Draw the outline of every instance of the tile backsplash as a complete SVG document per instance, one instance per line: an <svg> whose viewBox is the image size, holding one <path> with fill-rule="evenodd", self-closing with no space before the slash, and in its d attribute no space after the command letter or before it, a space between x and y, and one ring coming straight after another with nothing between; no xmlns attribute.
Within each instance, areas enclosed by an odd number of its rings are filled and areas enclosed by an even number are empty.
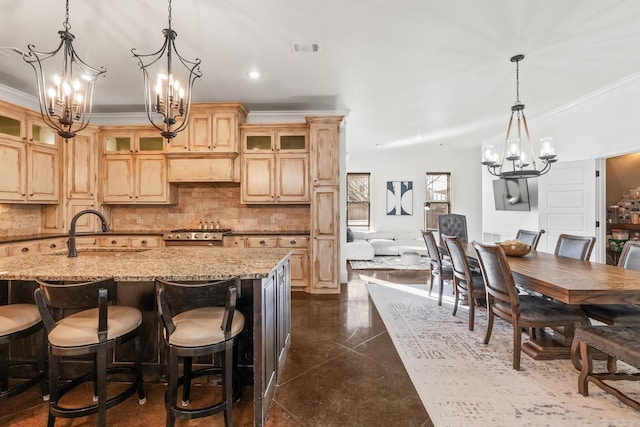
<svg viewBox="0 0 640 427"><path fill-rule="evenodd" d="M197 228L200 221L207 221L211 224L220 223L220 228L229 228L235 231L308 231L310 227L310 205L244 205L240 203L240 183L211 183L209 184L182 184L177 187L178 195L178 205L151 206L119 205L110 207L111 224L113 229L121 231L132 230L167 230L185 228Z"/></svg>
<svg viewBox="0 0 640 427"><path fill-rule="evenodd" d="M36 234L40 232L41 217L41 206L39 205L0 204L0 237L14 236L21 235Z"/></svg>

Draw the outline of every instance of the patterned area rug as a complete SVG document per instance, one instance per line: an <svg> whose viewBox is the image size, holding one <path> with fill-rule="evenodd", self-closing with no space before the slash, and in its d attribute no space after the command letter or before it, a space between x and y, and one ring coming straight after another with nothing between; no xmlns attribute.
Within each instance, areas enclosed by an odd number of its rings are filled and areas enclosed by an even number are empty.
<svg viewBox="0 0 640 427"><path fill-rule="evenodd" d="M589 385L590 396L585 397L577 392L578 373L569 360L535 361L523 354L520 372L512 369L512 334L510 325L496 318L490 343L486 346L482 343L486 329L486 313L484 309L476 313L475 331L469 331L467 325L468 313L463 306L456 317L451 316L451 289L445 289L445 302L438 308L435 293L428 297L426 286L410 285L375 284L369 283L367 287L417 391L435 426L572 426L640 426L640 414L592 384ZM637 399L640 395L637 383L617 382L617 386ZM621 369L633 369L624 364Z"/></svg>
<svg viewBox="0 0 640 427"><path fill-rule="evenodd" d="M363 261L349 260L352 269L357 270L365 269L369 270L378 269L387 269L410 270L430 270L429 259L426 257L420 257L420 262L416 264L404 264L402 261L400 256L376 256L373 260L367 261Z"/></svg>

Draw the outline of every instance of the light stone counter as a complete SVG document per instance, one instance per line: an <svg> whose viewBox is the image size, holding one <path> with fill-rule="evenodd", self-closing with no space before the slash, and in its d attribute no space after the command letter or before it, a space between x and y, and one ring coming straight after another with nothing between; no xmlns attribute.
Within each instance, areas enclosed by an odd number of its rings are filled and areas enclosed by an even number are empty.
<svg viewBox="0 0 640 427"><path fill-rule="evenodd" d="M32 280L36 278L47 280L91 281L114 276L116 282L135 282L152 281L156 278L178 281L201 280L216 280L238 276L242 279L264 279L291 251L287 249L200 247L168 247L154 249L134 250L123 248L111 248L95 250L78 250L78 257L67 258L66 253L7 257L0 259L0 280Z"/></svg>

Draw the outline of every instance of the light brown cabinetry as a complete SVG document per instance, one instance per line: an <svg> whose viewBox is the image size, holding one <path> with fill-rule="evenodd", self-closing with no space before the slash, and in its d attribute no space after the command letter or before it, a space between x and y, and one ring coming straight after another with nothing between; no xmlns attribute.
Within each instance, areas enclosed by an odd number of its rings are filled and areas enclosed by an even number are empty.
<svg viewBox="0 0 640 427"><path fill-rule="evenodd" d="M70 199L94 199L96 196L97 170L98 166L97 161L98 153L97 144L93 135L77 135L74 138L66 142L66 151L65 162L67 173L67 197Z"/></svg>
<svg viewBox="0 0 640 427"><path fill-rule="evenodd" d="M35 254L42 254L58 252L66 248L66 238L59 238L41 239L22 242L4 244L0 246L0 257L5 256L19 256Z"/></svg>
<svg viewBox="0 0 640 427"><path fill-rule="evenodd" d="M0 104L0 168L2 168L2 180L0 180L0 202L50 204L59 202L60 190L60 173L58 149L58 139L53 131L36 118L35 114Z"/></svg>
<svg viewBox="0 0 640 427"><path fill-rule="evenodd" d="M104 153L102 176L103 180L102 195L102 203L107 204L171 204L176 202L176 197L167 178L167 168L164 153L164 139L155 132L135 130L123 130L119 131L103 130L101 136Z"/></svg>
<svg viewBox="0 0 640 427"><path fill-rule="evenodd" d="M264 248L288 248L292 250L290 267L291 285L292 290L303 290L308 289L309 283L309 262L310 240L308 236L302 235L280 235L258 236L246 235L248 236L225 236L224 241L224 247L231 247Z"/></svg>
<svg viewBox="0 0 640 427"><path fill-rule="evenodd" d="M340 238L339 171L340 125L342 121L342 116L321 117L307 117L311 149L311 179L312 183L311 198L311 237L312 241L311 256L311 293L336 293L340 292L339 273L339 256Z"/></svg>
<svg viewBox="0 0 640 427"><path fill-rule="evenodd" d="M242 159L241 202L246 204L255 203L265 204L278 203L294 204L309 203L309 154L307 130L305 125L249 125L242 125Z"/></svg>

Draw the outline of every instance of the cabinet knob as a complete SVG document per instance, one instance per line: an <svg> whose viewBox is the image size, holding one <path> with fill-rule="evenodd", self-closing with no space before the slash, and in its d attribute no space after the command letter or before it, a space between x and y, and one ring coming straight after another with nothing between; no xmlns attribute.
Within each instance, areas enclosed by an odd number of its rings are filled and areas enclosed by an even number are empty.
<svg viewBox="0 0 640 427"><path fill-rule="evenodd" d="M114 239L114 240L111 241L111 244L117 244L118 242L118 241Z"/></svg>
<svg viewBox="0 0 640 427"><path fill-rule="evenodd" d="M21 250L21 252L25 253L29 251L29 248L27 247L23 247Z"/></svg>
<svg viewBox="0 0 640 427"><path fill-rule="evenodd" d="M296 244L296 240L292 240L291 239L290 244L295 245Z"/></svg>
<svg viewBox="0 0 640 427"><path fill-rule="evenodd" d="M147 245L147 241L146 240L142 240L141 243L143 245Z"/></svg>
<svg viewBox="0 0 640 427"><path fill-rule="evenodd" d="M29 197L33 197L34 195L34 193L30 193L29 196Z"/></svg>
<svg viewBox="0 0 640 427"><path fill-rule="evenodd" d="M48 246L52 249L56 248L58 246L54 243L53 243Z"/></svg>
<svg viewBox="0 0 640 427"><path fill-rule="evenodd" d="M258 243L261 245L265 245L267 243L263 240L262 240Z"/></svg>

